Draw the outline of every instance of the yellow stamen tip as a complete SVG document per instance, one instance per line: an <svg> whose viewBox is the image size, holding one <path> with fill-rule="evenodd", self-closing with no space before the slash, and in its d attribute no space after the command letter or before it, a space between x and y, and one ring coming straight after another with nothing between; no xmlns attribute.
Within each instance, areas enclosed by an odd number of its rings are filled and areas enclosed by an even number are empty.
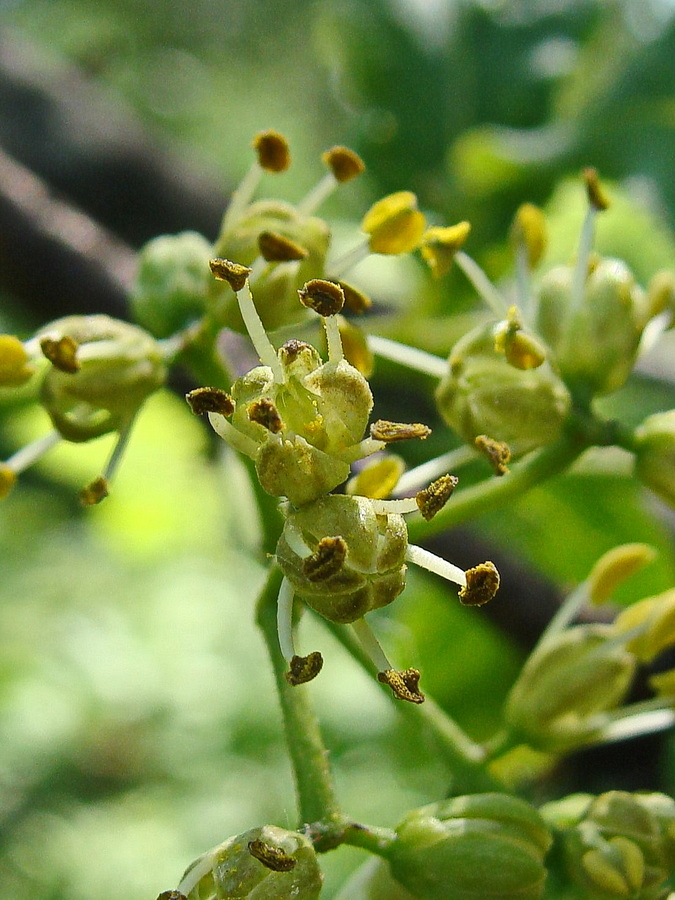
<svg viewBox="0 0 675 900"><path fill-rule="evenodd" d="M597 210L602 211L606 210L609 206L610 202L601 185L597 170L592 167L588 167L583 170L582 176L585 183L589 204Z"/></svg>
<svg viewBox="0 0 675 900"><path fill-rule="evenodd" d="M0 387L14 387L22 385L30 379L34 372L34 368L29 363L29 358L21 341L15 335L1 334L0 339Z"/></svg>
<svg viewBox="0 0 675 900"><path fill-rule="evenodd" d="M4 499L11 491L17 480L17 475L10 467L4 464L0 464L0 500Z"/></svg>
<svg viewBox="0 0 675 900"><path fill-rule="evenodd" d="M387 255L396 255L410 252L419 246L426 223L424 216L417 208L417 199L414 193L407 191L400 191L383 198L372 206L362 220L361 229L370 236L369 244L370 252Z"/></svg>
<svg viewBox="0 0 675 900"><path fill-rule="evenodd" d="M435 278L442 277L450 270L454 257L464 244L468 237L471 229L470 223L465 220L453 226L444 227L436 226L428 228L422 237L421 254L428 264Z"/></svg>
<svg viewBox="0 0 675 900"><path fill-rule="evenodd" d="M533 269L541 259L547 246L547 233L545 216L540 208L531 203L524 203L518 209L515 215L511 229L510 235L512 243L517 247L523 244L526 249L528 264Z"/></svg>

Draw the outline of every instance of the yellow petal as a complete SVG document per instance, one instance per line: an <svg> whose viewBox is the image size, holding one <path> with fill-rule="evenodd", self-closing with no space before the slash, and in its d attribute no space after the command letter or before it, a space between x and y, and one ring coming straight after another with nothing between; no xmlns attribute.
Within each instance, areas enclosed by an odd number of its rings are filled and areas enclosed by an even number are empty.
<svg viewBox="0 0 675 900"><path fill-rule="evenodd" d="M642 632L627 641L627 649L638 657L642 661L650 661L664 649L675 644L675 588L661 594L642 600L623 611L615 620L614 628L620 635L639 627Z"/></svg>
<svg viewBox="0 0 675 900"><path fill-rule="evenodd" d="M371 252L387 255L395 255L410 252L418 247L426 224L424 216L417 208L417 197L410 191L401 191L387 196L374 204L365 215L361 224L361 230L370 235L369 247Z"/></svg>

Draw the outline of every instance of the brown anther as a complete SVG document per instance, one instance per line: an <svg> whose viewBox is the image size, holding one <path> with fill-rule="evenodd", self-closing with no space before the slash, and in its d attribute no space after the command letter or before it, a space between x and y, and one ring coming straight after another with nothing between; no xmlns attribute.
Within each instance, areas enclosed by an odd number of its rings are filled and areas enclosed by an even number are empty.
<svg viewBox="0 0 675 900"><path fill-rule="evenodd" d="M511 452L507 443L493 439L485 435L479 435L475 438L474 445L487 459L497 476L503 476L509 472L508 465L511 458Z"/></svg>
<svg viewBox="0 0 675 900"><path fill-rule="evenodd" d="M310 582L324 581L336 574L343 566L347 556L348 548L346 541L340 536L325 537L320 540L314 553L303 561L303 573Z"/></svg>
<svg viewBox="0 0 675 900"><path fill-rule="evenodd" d="M314 679L320 672L323 666L323 658L320 652L315 651L304 657L294 655L289 663L289 671L285 673L286 680L290 685L295 686L306 683Z"/></svg>
<svg viewBox="0 0 675 900"><path fill-rule="evenodd" d="M427 488L420 491L416 494L415 499L419 510L425 520L429 521L442 509L449 499L458 483L459 479L455 475L446 474L432 482Z"/></svg>
<svg viewBox="0 0 675 900"><path fill-rule="evenodd" d="M187 900L186 896L177 890L170 890L162 892L158 895L157 900Z"/></svg>
<svg viewBox="0 0 675 900"><path fill-rule="evenodd" d="M228 417L232 415L235 409L235 404L233 398L222 389L210 387L202 387L193 390L186 394L186 399L192 411L196 415L200 415L212 412Z"/></svg>
<svg viewBox="0 0 675 900"><path fill-rule="evenodd" d="M80 502L84 506L91 506L97 504L107 497L109 493L107 480L102 475L80 490L79 495Z"/></svg>
<svg viewBox="0 0 675 900"><path fill-rule="evenodd" d="M497 592L500 582L500 577L497 569L492 562L487 561L466 571L467 584L459 591L459 599L463 605L474 606L481 606L491 600Z"/></svg>
<svg viewBox="0 0 675 900"><path fill-rule="evenodd" d="M281 133L269 129L256 135L253 142L253 147L257 153L259 165L267 171L277 173L284 171L290 166L290 152L288 143Z"/></svg>
<svg viewBox="0 0 675 900"><path fill-rule="evenodd" d="M280 872L286 872L291 870L297 865L297 860L285 853L283 849L268 844L261 840L257 839L249 842L247 846L251 856L261 862L264 866L273 871Z"/></svg>
<svg viewBox="0 0 675 900"><path fill-rule="evenodd" d="M366 167L364 162L355 152L348 148L343 146L334 146L322 154L322 160L331 170L336 180L341 183L349 181L363 173Z"/></svg>
<svg viewBox="0 0 675 900"><path fill-rule="evenodd" d="M217 280L225 281L232 287L233 291L238 292L244 287L249 276L252 270L247 267L225 259L219 258L210 259L209 265L212 273Z"/></svg>
<svg viewBox="0 0 675 900"><path fill-rule="evenodd" d="M335 315L341 311L345 301L345 296L340 284L320 279L313 279L305 284L298 292L299 297L304 306L312 309L323 317Z"/></svg>
<svg viewBox="0 0 675 900"><path fill-rule="evenodd" d="M372 307L372 302L370 298L362 292L346 282L339 280L338 283L342 289L344 294L344 305L347 310L357 315L361 315L367 311Z"/></svg>
<svg viewBox="0 0 675 900"><path fill-rule="evenodd" d="M370 426L370 434L373 439L389 443L412 439L425 439L431 434L431 430L428 426L418 423L399 423L386 420L378 420Z"/></svg>
<svg viewBox="0 0 675 900"><path fill-rule="evenodd" d="M249 405L247 409L247 414L250 421L262 426L275 435L284 429L284 425L283 421L275 404L270 400L266 398L260 398Z"/></svg>
<svg viewBox="0 0 675 900"><path fill-rule="evenodd" d="M73 374L79 371L80 365L76 356L79 344L71 337L66 335L58 339L54 339L47 337L43 338L40 342L40 346L43 354L52 364L56 368L68 374Z"/></svg>
<svg viewBox="0 0 675 900"><path fill-rule="evenodd" d="M307 258L309 251L289 238L278 232L270 231L262 231L258 237L258 245L260 253L267 262L284 262L301 260Z"/></svg>
<svg viewBox="0 0 675 900"><path fill-rule="evenodd" d="M585 183L589 204L599 211L604 211L609 207L610 203L600 184L598 173L596 169L592 167L588 167L583 170L582 175Z"/></svg>
<svg viewBox="0 0 675 900"><path fill-rule="evenodd" d="M402 671L388 670L378 673L377 677L378 681L388 685L397 698L409 702L419 704L423 703L425 699L424 695L419 689L420 672L414 668L410 668Z"/></svg>

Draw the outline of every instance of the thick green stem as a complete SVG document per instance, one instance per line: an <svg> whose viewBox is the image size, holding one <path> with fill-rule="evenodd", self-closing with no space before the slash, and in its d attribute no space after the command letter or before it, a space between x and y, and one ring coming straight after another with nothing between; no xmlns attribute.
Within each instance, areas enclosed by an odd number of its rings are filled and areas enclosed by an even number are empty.
<svg viewBox="0 0 675 900"><path fill-rule="evenodd" d="M282 577L280 570L274 565L259 598L257 608L257 621L262 631L272 663L283 715L287 740L296 783L300 824L320 823L323 831L343 821L333 786L327 753L321 737L317 720L310 704L307 688L301 685L292 687L285 678L287 665L280 651L277 634L276 611L276 601Z"/></svg>
<svg viewBox="0 0 675 900"><path fill-rule="evenodd" d="M531 454L512 466L509 473L458 491L438 514L430 522L414 521L409 522L409 534L411 541L419 540L458 525L497 506L520 497L530 488L564 471L590 446L590 442L576 432L564 435L555 443Z"/></svg>

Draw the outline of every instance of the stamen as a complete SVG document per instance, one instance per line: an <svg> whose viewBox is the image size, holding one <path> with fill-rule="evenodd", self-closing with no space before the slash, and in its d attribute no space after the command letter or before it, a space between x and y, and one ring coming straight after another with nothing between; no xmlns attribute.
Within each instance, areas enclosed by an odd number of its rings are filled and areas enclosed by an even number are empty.
<svg viewBox="0 0 675 900"><path fill-rule="evenodd" d="M61 441L62 437L58 431L53 431L23 447L5 462L5 466L17 475L24 471L35 463L53 447Z"/></svg>
<svg viewBox="0 0 675 900"><path fill-rule="evenodd" d="M363 617L350 624L352 629L364 650L378 671L384 671L391 670L392 667L376 637L369 625Z"/></svg>
<svg viewBox="0 0 675 900"><path fill-rule="evenodd" d="M284 658L289 665L295 654L292 617L293 613L294 589L289 580L284 576L280 588L277 603L277 630L280 648Z"/></svg>
<svg viewBox="0 0 675 900"><path fill-rule="evenodd" d="M231 197L223 218L220 232L222 236L230 231L243 214L250 203L262 178L263 170L256 159L252 164L237 188L232 192Z"/></svg>
<svg viewBox="0 0 675 900"><path fill-rule="evenodd" d="M333 193L340 183L344 183L360 175L365 169L365 164L355 152L341 146L336 146L322 154L322 161L331 169L300 202L296 207L301 214L310 215Z"/></svg>
<svg viewBox="0 0 675 900"><path fill-rule="evenodd" d="M290 871L297 865L297 861L294 857L290 856L281 848L270 845L261 840L254 840L247 843L247 847L251 856L259 861L267 868L275 872L285 872Z"/></svg>
<svg viewBox="0 0 675 900"><path fill-rule="evenodd" d="M459 593L460 602L465 605L472 606L480 606L490 601L496 595L500 582L500 577L498 571L492 562L487 561L466 571L466 584Z"/></svg>
<svg viewBox="0 0 675 900"><path fill-rule="evenodd" d="M423 703L425 699L424 695L419 689L420 671L410 668L402 671L396 671L391 669L378 673L378 681L387 684L392 690L397 699L399 699L418 704Z"/></svg>
<svg viewBox="0 0 675 900"><path fill-rule="evenodd" d="M100 476L79 491L79 497L81 504L86 507L98 504L109 495L109 486L105 477Z"/></svg>
<svg viewBox="0 0 675 900"><path fill-rule="evenodd" d="M459 250L455 256L455 262L463 272L480 296L488 305L498 318L502 319L507 315L508 304L477 263L463 251Z"/></svg>
<svg viewBox="0 0 675 900"><path fill-rule="evenodd" d="M467 575L464 570L423 548L413 544L409 544L406 551L406 557L410 562L423 568L441 577L462 587L466 587L467 583Z"/></svg>
<svg viewBox="0 0 675 900"><path fill-rule="evenodd" d="M186 394L186 399L192 411L196 415L200 415L211 412L227 417L231 416L235 410L235 404L233 398L222 389L209 387L203 387L192 390Z"/></svg>
<svg viewBox="0 0 675 900"><path fill-rule="evenodd" d="M415 498L403 498L400 499L372 500L372 507L376 515L380 515L397 514L402 515L412 513L418 511L418 505Z"/></svg>
<svg viewBox="0 0 675 900"><path fill-rule="evenodd" d="M503 476L509 472L508 465L511 458L511 452L507 443L495 440L485 435L479 435L474 439L474 444L477 450L481 452L487 459L493 468L496 476Z"/></svg>
<svg viewBox="0 0 675 900"><path fill-rule="evenodd" d="M287 518L284 528L284 537L289 547L295 555L304 560L312 555L312 551L305 541L301 530L295 523L292 518Z"/></svg>
<svg viewBox="0 0 675 900"><path fill-rule="evenodd" d="M302 304L318 313L321 317L329 317L334 316L342 310L345 300L344 293L339 283L320 279L312 279L304 285L302 289L298 290L298 295Z"/></svg>
<svg viewBox="0 0 675 900"><path fill-rule="evenodd" d="M323 537L319 542L315 552L303 561L302 571L306 578L312 583L324 581L335 575L343 568L348 552L348 545L342 536Z"/></svg>
<svg viewBox="0 0 675 900"><path fill-rule="evenodd" d="M275 404L267 398L261 398L250 404L247 410L247 414L250 421L258 424L265 428L273 434L281 432L285 427L278 410Z"/></svg>
<svg viewBox="0 0 675 900"><path fill-rule="evenodd" d="M447 373L447 361L441 358L414 347L409 346L387 338L375 335L368 335L368 344L370 348L376 355L393 361L404 366L439 379L444 377Z"/></svg>
<svg viewBox="0 0 675 900"><path fill-rule="evenodd" d="M44 355L52 364L56 368L68 374L73 374L80 370L80 364L77 357L79 346L77 342L71 337L66 335L56 339L46 337L41 339L40 344L41 349Z"/></svg>
<svg viewBox="0 0 675 900"><path fill-rule="evenodd" d="M229 444L236 450L242 453L252 459L256 458L259 448L259 444L254 440L237 429L221 414L209 412L208 415L209 421L214 430Z"/></svg>
<svg viewBox="0 0 675 900"><path fill-rule="evenodd" d="M347 272L370 255L369 240L365 238L341 256L331 262L328 267L334 278L339 279Z"/></svg>
<svg viewBox="0 0 675 900"><path fill-rule="evenodd" d="M349 447L342 451L333 453L334 456L345 462L351 463L369 456L384 449L387 445L382 441L378 441L371 438L366 438L358 443Z"/></svg>
<svg viewBox="0 0 675 900"><path fill-rule="evenodd" d="M571 294L571 310L578 309L583 303L585 285L588 277L595 236L595 224L598 212L605 210L608 206L608 202L600 187L597 171L591 168L586 168L582 174L586 185L589 206L582 227L580 237L576 263L573 275Z"/></svg>
<svg viewBox="0 0 675 900"><path fill-rule="evenodd" d="M277 132L272 130L258 133L254 139L253 144L257 157L235 191L233 192L222 222L221 235L229 231L243 214L250 203L261 180L264 171L276 173L285 171L290 164L290 156L288 144L285 138Z"/></svg>
<svg viewBox="0 0 675 900"><path fill-rule="evenodd" d="M81 503L85 506L96 505L109 495L109 485L116 472L131 435L133 423L133 418L119 435L103 474L81 490L79 494Z"/></svg>
<svg viewBox="0 0 675 900"><path fill-rule="evenodd" d="M305 657L295 656L290 661L290 670L286 674L286 680L293 686L306 683L314 679L320 672L323 666L323 658L319 652L315 651Z"/></svg>
<svg viewBox="0 0 675 900"><path fill-rule="evenodd" d="M308 250L284 235L280 233L272 231L262 231L258 237L258 246L261 254L265 261L278 263L282 262L297 261L305 259L309 254Z"/></svg>
<svg viewBox="0 0 675 900"><path fill-rule="evenodd" d="M321 205L336 189L339 183L332 172L327 172L320 180L306 195L295 207L301 215L311 216Z"/></svg>
<svg viewBox="0 0 675 900"><path fill-rule="evenodd" d="M394 494L399 496L416 489L450 470L455 470L477 458L477 451L468 445L463 445L457 448L424 463L404 473L396 486Z"/></svg>
<svg viewBox="0 0 675 900"><path fill-rule="evenodd" d="M218 258L210 261L211 270L217 279L227 281L235 292L240 312L244 321L245 326L261 362L272 370L275 381L283 384L285 380L283 369L278 359L276 350L269 339L256 309L248 281L251 270L230 261Z"/></svg>
<svg viewBox="0 0 675 900"><path fill-rule="evenodd" d="M428 426L418 423L401 423L384 420L378 420L370 426L370 435L375 440L390 443L412 439L425 439L431 434L431 430Z"/></svg>
<svg viewBox="0 0 675 900"><path fill-rule="evenodd" d="M445 505L451 496L459 480L455 475L445 474L428 485L428 487L418 492L415 498L417 506L425 521L430 521Z"/></svg>
<svg viewBox="0 0 675 900"><path fill-rule="evenodd" d="M326 334L328 358L330 362L336 365L344 359L344 353L340 328L340 323L337 316L331 316L323 319Z"/></svg>

